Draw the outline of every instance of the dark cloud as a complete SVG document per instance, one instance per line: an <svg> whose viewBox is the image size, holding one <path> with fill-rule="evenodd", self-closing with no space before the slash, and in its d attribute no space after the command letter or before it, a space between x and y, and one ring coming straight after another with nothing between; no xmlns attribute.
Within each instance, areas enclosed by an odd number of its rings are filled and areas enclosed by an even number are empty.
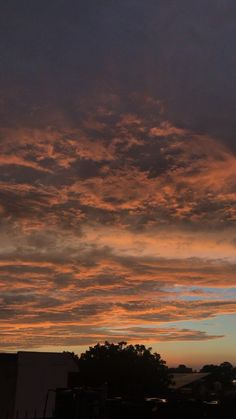
<svg viewBox="0 0 236 419"><path fill-rule="evenodd" d="M197 2L186 0L182 0L176 3L170 0L149 1L147 5L140 0L131 0L124 2L80 2L71 1L69 6L65 2L55 1L35 7L28 1L19 7L14 0L9 6L6 2L2 5L1 22L2 34L1 38L2 52L2 123L17 123L30 125L41 124L60 124L64 118L74 124L81 119L81 110L88 101L93 102L105 91L123 93L141 92L158 98L165 102L169 118L178 123L199 132L209 132L212 136L217 136L235 150L234 132L235 96L235 27L234 23L236 14L235 2L230 0L201 0ZM130 103L129 112L133 110Z"/></svg>

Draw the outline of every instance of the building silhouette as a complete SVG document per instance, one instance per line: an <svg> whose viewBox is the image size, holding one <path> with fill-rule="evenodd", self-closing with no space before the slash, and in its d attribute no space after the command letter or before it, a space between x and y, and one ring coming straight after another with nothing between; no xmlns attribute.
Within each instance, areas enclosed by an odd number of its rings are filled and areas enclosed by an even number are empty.
<svg viewBox="0 0 236 419"><path fill-rule="evenodd" d="M1 418L16 419L52 417L55 404L55 390L58 388L67 388L69 373L78 373L78 366L70 353L25 352L19 352L16 354L0 354L0 404Z"/></svg>

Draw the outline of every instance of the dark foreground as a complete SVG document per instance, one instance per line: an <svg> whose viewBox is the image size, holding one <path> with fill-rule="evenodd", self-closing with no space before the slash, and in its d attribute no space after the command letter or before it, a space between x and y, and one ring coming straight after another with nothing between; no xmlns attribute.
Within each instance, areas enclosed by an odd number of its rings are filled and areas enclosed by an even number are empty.
<svg viewBox="0 0 236 419"><path fill-rule="evenodd" d="M236 397L226 397L220 400L213 400L207 401L192 399L181 400L177 398L151 398L144 401L132 401L122 400L121 398L107 399L102 406L94 400L84 403L80 398L80 404L60 405L55 413L55 419L174 419L172 418L183 419L236 419Z"/></svg>
<svg viewBox="0 0 236 419"><path fill-rule="evenodd" d="M185 401L167 401L163 403L153 401L146 403L138 403L126 402L119 404L112 403L107 405L104 419L171 419L175 418L188 419L194 419L236 419L236 405L232 405L218 402L214 403L200 402L193 400L187 400Z"/></svg>

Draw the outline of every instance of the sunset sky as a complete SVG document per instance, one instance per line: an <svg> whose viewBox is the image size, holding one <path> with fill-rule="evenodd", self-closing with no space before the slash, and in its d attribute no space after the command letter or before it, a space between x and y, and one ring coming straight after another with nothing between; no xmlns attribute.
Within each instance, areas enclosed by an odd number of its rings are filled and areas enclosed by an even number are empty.
<svg viewBox="0 0 236 419"><path fill-rule="evenodd" d="M98 341L125 341L150 345L171 365L182 363L198 366L208 362L218 363L227 360L236 364L236 117L236 1L232 0L90 0L5 1L0 6L0 137L1 141L0 170L0 351L35 350L72 350L78 353Z"/></svg>

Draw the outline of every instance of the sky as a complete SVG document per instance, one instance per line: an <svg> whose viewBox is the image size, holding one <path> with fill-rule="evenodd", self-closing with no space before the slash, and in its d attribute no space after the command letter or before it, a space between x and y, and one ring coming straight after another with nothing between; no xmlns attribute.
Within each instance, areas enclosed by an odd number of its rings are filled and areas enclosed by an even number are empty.
<svg viewBox="0 0 236 419"><path fill-rule="evenodd" d="M148 344L171 364L185 363L197 366L211 362L218 363L227 360L236 364L235 346L236 282L236 54L236 4L234 0L65 0L50 0L46 2L2 0L0 17L0 142L0 351L35 350L72 350L79 353L89 346L105 340Z"/></svg>

